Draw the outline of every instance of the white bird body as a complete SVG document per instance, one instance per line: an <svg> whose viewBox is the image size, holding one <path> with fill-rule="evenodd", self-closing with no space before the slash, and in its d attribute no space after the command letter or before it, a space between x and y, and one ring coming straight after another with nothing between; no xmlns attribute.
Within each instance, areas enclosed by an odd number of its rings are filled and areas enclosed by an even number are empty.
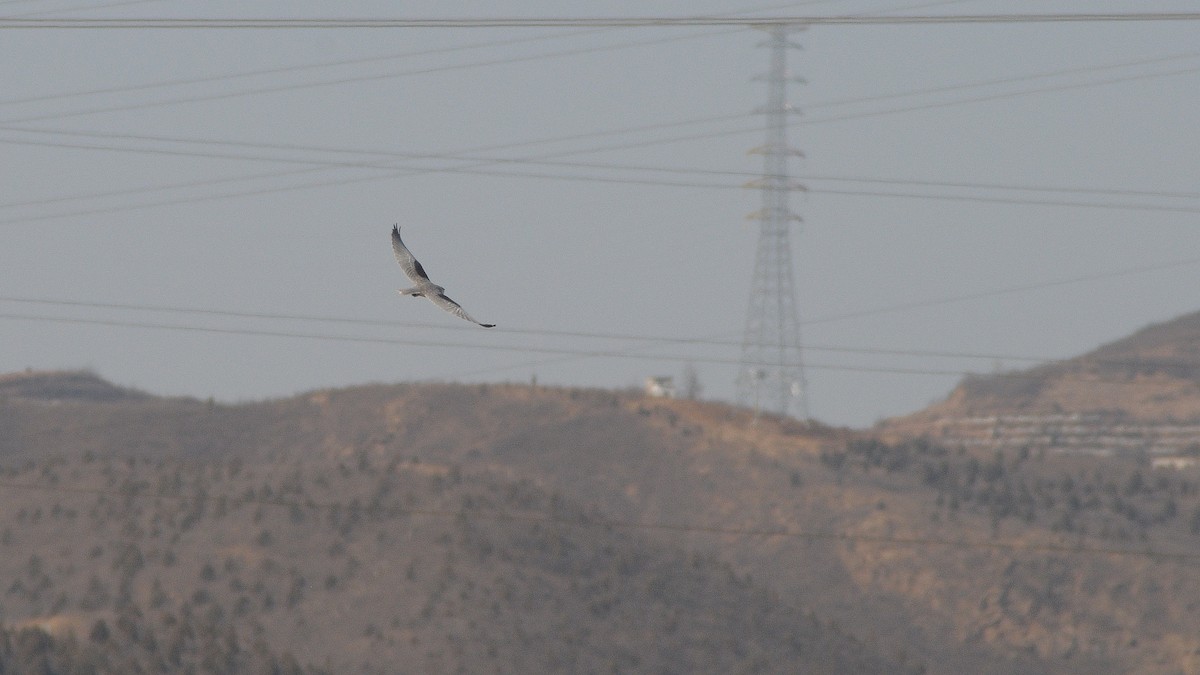
<svg viewBox="0 0 1200 675"><path fill-rule="evenodd" d="M442 309L463 319L477 324L485 328L492 328L496 324L484 324L473 318L456 302L445 295L443 287L432 282L421 264L410 252L401 239L398 225L394 225L391 235L393 251L397 261L408 278L417 285L396 291L403 296L424 297Z"/></svg>

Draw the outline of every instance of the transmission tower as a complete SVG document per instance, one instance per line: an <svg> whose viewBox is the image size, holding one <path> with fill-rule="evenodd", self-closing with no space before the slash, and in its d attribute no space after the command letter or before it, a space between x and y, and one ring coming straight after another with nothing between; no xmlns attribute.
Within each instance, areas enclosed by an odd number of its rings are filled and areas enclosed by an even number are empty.
<svg viewBox="0 0 1200 675"><path fill-rule="evenodd" d="M796 112L787 100L787 84L804 80L790 75L787 68L787 51L801 46L790 39L790 34L803 30L803 26L777 24L763 27L770 37L760 46L769 46L771 67L767 74L754 79L767 81L768 103L759 110L766 117L766 141L751 152L764 158L763 176L747 185L760 189L762 208L748 217L761 223L738 381L739 401L744 405L753 405L756 414L763 409L787 416L794 405L798 417L806 419L808 415L799 323L795 294L789 232L792 223L802 221L789 207L790 192L805 188L789 178L789 158L803 155L787 143L788 118Z"/></svg>

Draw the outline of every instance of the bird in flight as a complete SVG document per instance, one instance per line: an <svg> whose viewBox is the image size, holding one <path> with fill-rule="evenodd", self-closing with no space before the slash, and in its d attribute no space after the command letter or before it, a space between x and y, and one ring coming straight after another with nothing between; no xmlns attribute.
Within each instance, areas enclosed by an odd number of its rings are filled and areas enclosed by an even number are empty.
<svg viewBox="0 0 1200 675"><path fill-rule="evenodd" d="M395 258L406 275L416 286L405 289L396 289L400 295L426 298L442 309L461 318L487 328L492 328L496 325L482 323L473 318L456 302L444 294L444 288L432 282L421 264L410 252L401 239L398 225L394 225L391 236L392 245Z"/></svg>

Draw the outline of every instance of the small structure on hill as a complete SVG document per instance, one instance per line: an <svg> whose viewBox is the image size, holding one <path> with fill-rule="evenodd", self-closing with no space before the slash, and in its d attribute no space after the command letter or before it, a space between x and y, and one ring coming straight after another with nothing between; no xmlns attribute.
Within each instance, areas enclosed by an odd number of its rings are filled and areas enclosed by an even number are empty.
<svg viewBox="0 0 1200 675"><path fill-rule="evenodd" d="M650 376L645 379L644 391L649 396L667 398L676 398L676 390L673 377L669 376Z"/></svg>
<svg viewBox="0 0 1200 675"><path fill-rule="evenodd" d="M1167 469L1180 470L1192 468L1200 465L1200 458L1189 456L1163 456L1151 458L1151 466L1155 469Z"/></svg>

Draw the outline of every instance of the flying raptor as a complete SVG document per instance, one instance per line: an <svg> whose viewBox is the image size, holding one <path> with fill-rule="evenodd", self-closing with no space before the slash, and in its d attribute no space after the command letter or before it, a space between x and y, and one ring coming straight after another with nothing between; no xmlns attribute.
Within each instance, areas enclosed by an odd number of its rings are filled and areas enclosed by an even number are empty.
<svg viewBox="0 0 1200 675"><path fill-rule="evenodd" d="M395 258L406 275L416 286L409 288L396 290L400 295L426 298L442 309L461 318L479 325L485 328L491 328L496 325L482 323L473 318L456 302L444 294L444 288L432 282L421 264L410 252L401 239L398 225L394 225L391 235L392 246Z"/></svg>

